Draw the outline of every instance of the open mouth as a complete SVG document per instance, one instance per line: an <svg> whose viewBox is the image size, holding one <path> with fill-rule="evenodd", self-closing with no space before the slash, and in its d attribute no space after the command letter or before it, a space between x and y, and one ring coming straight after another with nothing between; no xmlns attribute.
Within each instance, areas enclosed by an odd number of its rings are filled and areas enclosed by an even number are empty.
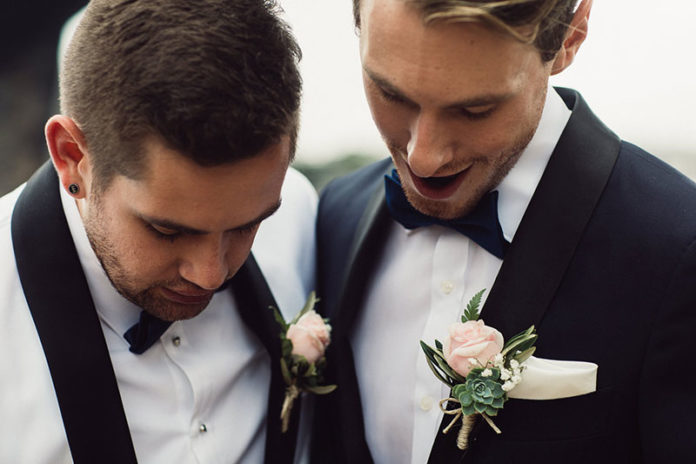
<svg viewBox="0 0 696 464"><path fill-rule="evenodd" d="M453 195L465 178L469 168L449 176L429 177L420 177L414 174L409 167L409 173L418 192L423 196L432 199L441 200L446 199Z"/></svg>

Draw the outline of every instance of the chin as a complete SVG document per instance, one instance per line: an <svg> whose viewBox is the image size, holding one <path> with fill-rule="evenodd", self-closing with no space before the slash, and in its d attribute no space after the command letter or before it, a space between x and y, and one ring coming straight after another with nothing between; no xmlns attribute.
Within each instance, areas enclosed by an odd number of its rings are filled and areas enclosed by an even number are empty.
<svg viewBox="0 0 696 464"><path fill-rule="evenodd" d="M163 301L158 301L153 304L148 304L141 306L149 313L163 320L175 322L174 321L190 319L195 317L205 310L209 304L210 300L206 301L205 303L193 304L179 304L167 300Z"/></svg>
<svg viewBox="0 0 696 464"><path fill-rule="evenodd" d="M458 192L449 199L441 200L434 200L426 198L419 194L412 186L404 188L407 199L415 209L424 214L442 219L452 219L464 216L470 213L475 207L483 195L473 194L465 198L455 198L465 192Z"/></svg>

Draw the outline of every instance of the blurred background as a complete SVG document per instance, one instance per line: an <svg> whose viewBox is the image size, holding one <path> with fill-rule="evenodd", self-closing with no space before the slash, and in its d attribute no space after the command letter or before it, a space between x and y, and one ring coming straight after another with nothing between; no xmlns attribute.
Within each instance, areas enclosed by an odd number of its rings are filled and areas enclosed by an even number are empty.
<svg viewBox="0 0 696 464"><path fill-rule="evenodd" d="M696 15L696 3L691 0L660 2L653 0L595 0L590 21L590 32L574 64L562 74L553 78L554 85L578 88L599 117L621 137L642 147L673 165L690 177L696 180L696 66L691 23ZM388 155L373 124L362 90L357 36L353 28L351 0L280 0L304 54L301 66L304 83L303 110L296 165L320 188L331 178L368 162ZM2 36L0 62L0 195L17 186L47 157L43 136L44 121L57 110L56 79L56 52L61 24L87 2L74 0L55 0L48 2L37 0L9 0L0 19Z"/></svg>

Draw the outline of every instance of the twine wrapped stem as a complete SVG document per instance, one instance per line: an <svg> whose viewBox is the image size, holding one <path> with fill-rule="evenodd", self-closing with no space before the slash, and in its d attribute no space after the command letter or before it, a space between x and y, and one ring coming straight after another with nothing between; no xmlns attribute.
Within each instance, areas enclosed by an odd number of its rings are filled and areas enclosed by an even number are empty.
<svg viewBox="0 0 696 464"><path fill-rule="evenodd" d="M447 398L439 401L439 406L442 412L447 415L453 415L454 417L447 427L442 431L444 435L449 432L459 419L461 416L461 426L457 438L457 447L462 450L466 450L468 447L468 438L475 421L475 415L464 415L460 406L455 409L446 409L445 404L449 402L456 403L458 406L462 404L455 398ZM488 415L484 413L479 413L497 434L502 434L501 430L497 427Z"/></svg>
<svg viewBox="0 0 696 464"><path fill-rule="evenodd" d="M281 411L282 433L286 432L288 428L290 415L294 401L298 397L300 392L298 388L293 384L287 388L284 400Z"/></svg>

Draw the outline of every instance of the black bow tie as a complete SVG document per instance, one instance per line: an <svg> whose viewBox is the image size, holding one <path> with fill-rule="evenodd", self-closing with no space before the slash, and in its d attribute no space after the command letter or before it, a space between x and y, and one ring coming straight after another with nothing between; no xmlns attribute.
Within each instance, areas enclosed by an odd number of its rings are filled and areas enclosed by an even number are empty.
<svg viewBox="0 0 696 464"><path fill-rule="evenodd" d="M171 321L164 321L143 310L140 315L140 320L125 332L124 337L130 344L129 350L136 354L142 354L154 344L159 339L172 323Z"/></svg>
<svg viewBox="0 0 696 464"><path fill-rule="evenodd" d="M426 215L416 210L408 201L404 193L396 170L393 170L391 176L385 175L385 192L387 205L391 215L394 219L405 227L409 229L432 225L439 225L451 228L465 235L492 254L502 260L510 243L504 238L498 217L497 207L498 191L492 191L483 196L474 210L464 217L447 220Z"/></svg>
<svg viewBox="0 0 696 464"><path fill-rule="evenodd" d="M141 354L148 350L164 333L173 322L171 321L165 321L145 311L141 311L139 322L135 324L125 332L124 337L130 344L129 350L136 354ZM226 281L221 287L216 290L216 293L227 289L230 281Z"/></svg>

